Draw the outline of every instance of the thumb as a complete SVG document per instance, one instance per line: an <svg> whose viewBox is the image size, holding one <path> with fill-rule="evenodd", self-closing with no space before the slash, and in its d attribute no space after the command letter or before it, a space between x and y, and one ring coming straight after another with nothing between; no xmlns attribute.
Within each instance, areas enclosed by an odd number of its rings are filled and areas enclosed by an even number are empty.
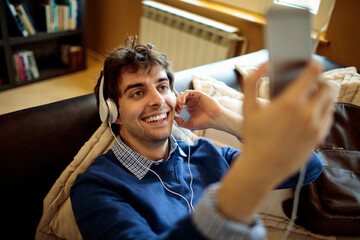
<svg viewBox="0 0 360 240"><path fill-rule="evenodd" d="M178 126L189 129L191 128L190 123L190 122L184 120L182 117L178 116L177 117L175 114L174 119L178 125Z"/></svg>
<svg viewBox="0 0 360 240"><path fill-rule="evenodd" d="M260 80L263 75L264 77L267 67L267 63L262 63L257 70L244 79L244 89L243 91L245 96L244 101L244 103L243 108L245 113L249 110L253 109L253 110L258 108L259 107L256 99L256 95L257 89L256 89L258 81Z"/></svg>

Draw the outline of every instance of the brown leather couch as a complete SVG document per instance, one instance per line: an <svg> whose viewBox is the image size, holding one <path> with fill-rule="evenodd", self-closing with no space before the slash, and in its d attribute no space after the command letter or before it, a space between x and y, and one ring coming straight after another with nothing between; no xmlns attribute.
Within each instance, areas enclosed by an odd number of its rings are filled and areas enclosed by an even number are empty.
<svg viewBox="0 0 360 240"><path fill-rule="evenodd" d="M43 199L61 173L71 161L81 147L101 124L97 109L96 100L94 94L90 94L45 105L22 110L0 116L0 140L1 184L3 184L2 196L3 210L1 215L3 220L2 228L4 236L8 236L12 239L33 239L35 235L35 230L42 214L42 203ZM208 76L223 81L236 89L240 89L241 76L235 70L234 63L258 64L267 60L267 52L264 50L257 52L175 73L175 86L178 92L191 88L191 82L193 74ZM324 57L314 56L317 60L321 62L326 70L337 68L342 66Z"/></svg>

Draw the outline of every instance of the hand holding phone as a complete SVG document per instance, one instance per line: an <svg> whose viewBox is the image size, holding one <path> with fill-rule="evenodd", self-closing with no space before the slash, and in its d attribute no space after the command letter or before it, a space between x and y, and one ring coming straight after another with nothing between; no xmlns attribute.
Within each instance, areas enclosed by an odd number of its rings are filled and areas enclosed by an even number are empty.
<svg viewBox="0 0 360 240"><path fill-rule="evenodd" d="M273 98L277 96L286 86L300 74L310 59L312 50L311 33L311 15L308 9L282 7L274 7L269 10L266 15L267 23L265 30L265 35L266 45L268 49L269 57L270 85L270 97Z"/></svg>

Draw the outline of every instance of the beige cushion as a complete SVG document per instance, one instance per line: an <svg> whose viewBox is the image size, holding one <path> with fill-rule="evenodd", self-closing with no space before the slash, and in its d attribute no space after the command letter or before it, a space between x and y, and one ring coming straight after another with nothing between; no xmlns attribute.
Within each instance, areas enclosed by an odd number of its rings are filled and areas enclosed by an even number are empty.
<svg viewBox="0 0 360 240"><path fill-rule="evenodd" d="M57 180L43 201L43 215L37 228L35 239L39 240L42 239L71 239L76 240L82 238L76 224L72 209L69 195L71 186L72 186L78 174L84 172L93 161L97 157L101 155L108 150L114 140L112 135L109 130L108 126L104 122L97 130L89 140L84 145L68 166Z"/></svg>
<svg viewBox="0 0 360 240"><path fill-rule="evenodd" d="M265 77L261 78L258 84L257 93L257 97L264 99L270 99L269 84L269 79L268 77ZM257 70L258 66L259 65L249 65L239 64L235 64L235 69L245 78L247 77L256 70Z"/></svg>
<svg viewBox="0 0 360 240"><path fill-rule="evenodd" d="M222 106L235 112L242 115L242 108L243 104L244 94L230 87L223 82L217 80L210 77L199 76L193 75L193 86L195 90L200 90L216 99ZM214 129L207 129L202 131L202 136L208 138L214 142L218 146L230 146L238 149L242 149L242 143L234 136L228 133ZM268 100L260 98L258 98L258 103L264 106L268 104Z"/></svg>

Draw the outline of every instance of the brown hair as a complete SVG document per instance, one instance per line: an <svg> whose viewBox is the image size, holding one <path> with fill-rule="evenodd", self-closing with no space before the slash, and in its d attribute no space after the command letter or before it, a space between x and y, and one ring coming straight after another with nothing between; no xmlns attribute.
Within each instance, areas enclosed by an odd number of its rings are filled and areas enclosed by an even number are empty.
<svg viewBox="0 0 360 240"><path fill-rule="evenodd" d="M121 76L120 74L124 72L136 73L140 70L150 72L156 66L162 67L165 71L169 80L171 90L174 91L173 85L174 79L174 74L170 67L170 64L165 55L153 49L155 47L151 44L144 45L140 44L135 44L137 36L133 39L131 37L126 39L123 46L116 48L107 55L104 64L104 68L101 73L96 86L95 87L95 93L99 104L99 89L102 76L104 75L104 99L111 98L115 103L118 108L118 98L122 96L118 93L119 80Z"/></svg>

